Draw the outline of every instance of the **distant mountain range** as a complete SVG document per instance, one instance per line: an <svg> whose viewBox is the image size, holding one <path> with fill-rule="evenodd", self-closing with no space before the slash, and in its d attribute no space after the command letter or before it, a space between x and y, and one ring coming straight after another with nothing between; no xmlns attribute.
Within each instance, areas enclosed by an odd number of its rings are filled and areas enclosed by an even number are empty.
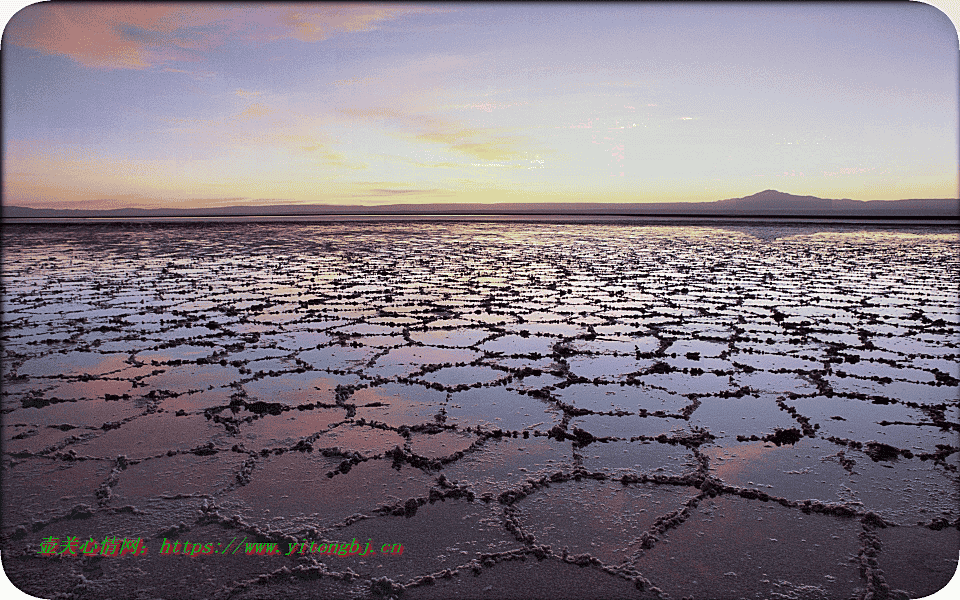
<svg viewBox="0 0 960 600"><path fill-rule="evenodd" d="M252 216L343 215L437 215L531 214L598 215L754 216L813 217L960 218L960 199L910 199L886 201L862 201L846 199L824 199L812 196L799 196L772 190L766 190L750 196L709 202L601 203L400 204L365 206L318 204L239 206L182 209L176 208L143 209L125 208L106 210L42 209L14 206L2 206L2 218L114 218Z"/></svg>

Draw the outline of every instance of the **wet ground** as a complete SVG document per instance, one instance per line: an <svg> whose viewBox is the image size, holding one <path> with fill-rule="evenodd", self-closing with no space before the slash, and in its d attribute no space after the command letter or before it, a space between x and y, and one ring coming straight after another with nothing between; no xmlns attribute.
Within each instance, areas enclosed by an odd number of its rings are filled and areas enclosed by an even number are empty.
<svg viewBox="0 0 960 600"><path fill-rule="evenodd" d="M947 227L717 226L377 222L373 223L8 226L3 231L2 293L3 567L14 584L44 598L756 598L919 598L943 588L956 571L960 539L958 356L958 236ZM306 554L255 556L218 550L241 539L258 543L341 542L371 542L377 553L361 557ZM147 554L39 557L44 539L143 538ZM213 545L213 555L189 557L160 554L165 538ZM382 544L402 544L402 555L388 554Z"/></svg>

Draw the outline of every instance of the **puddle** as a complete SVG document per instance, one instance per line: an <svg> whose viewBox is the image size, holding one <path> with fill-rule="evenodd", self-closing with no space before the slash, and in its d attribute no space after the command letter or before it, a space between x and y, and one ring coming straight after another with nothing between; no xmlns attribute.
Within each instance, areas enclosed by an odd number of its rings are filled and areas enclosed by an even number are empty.
<svg viewBox="0 0 960 600"><path fill-rule="evenodd" d="M296 445L298 441L314 434L327 431L331 426L346 420L346 409L315 409L307 411L285 411L278 415L264 414L250 422L244 422L240 427L239 440L246 449L257 451L264 449L290 448Z"/></svg>
<svg viewBox="0 0 960 600"><path fill-rule="evenodd" d="M356 418L383 423L390 427L410 426L435 421L435 417L440 411L447 398L447 393L417 385L391 383L382 386L360 389L354 392L349 401L356 405Z"/></svg>
<svg viewBox="0 0 960 600"><path fill-rule="evenodd" d="M361 369L367 362L375 357L377 353L376 349L369 347L356 347L328 346L322 348L300 352L297 357L317 369L333 371L355 371Z"/></svg>
<svg viewBox="0 0 960 600"><path fill-rule="evenodd" d="M29 423L42 426L59 425L66 425L79 428L86 427L100 428L104 423L120 421L143 413L145 408L142 402L130 399L120 399L108 401L83 400L53 403L42 407L20 408L4 415L4 425Z"/></svg>
<svg viewBox="0 0 960 600"><path fill-rule="evenodd" d="M506 431L533 430L549 430L561 416L555 406L528 395L522 395L516 391L501 387L472 389L451 394L445 409L447 421L462 428L481 426L485 429L501 429Z"/></svg>
<svg viewBox="0 0 960 600"><path fill-rule="evenodd" d="M704 500L680 526L671 530L635 564L648 580L672 597L697 596L706 588L717 597L755 597L759 598L796 597L822 599L851 597L862 584L856 564L848 559L856 556L860 545L858 536L861 526L857 521L818 514L807 514L771 503L758 503L724 495L713 499ZM683 576L677 576L677 567L682 569Z"/></svg>
<svg viewBox="0 0 960 600"><path fill-rule="evenodd" d="M539 560L528 558L524 561L515 560L500 562L485 568L475 576L438 579L434 584L415 588L404 592L413 600L443 600L456 597L469 598L495 598L505 600L572 600L592 597L600 593L604 599L615 600L638 598L638 592L634 583L598 569L586 568L554 558Z"/></svg>
<svg viewBox="0 0 960 600"><path fill-rule="evenodd" d="M405 338L399 335L370 335L368 336L360 336L352 339L355 343L379 349L397 347L406 343Z"/></svg>
<svg viewBox="0 0 960 600"><path fill-rule="evenodd" d="M391 335L396 333L395 329L389 326L368 324L359 324L336 329L331 332L341 332L348 335L353 334L359 334L360 336L379 335Z"/></svg>
<svg viewBox="0 0 960 600"><path fill-rule="evenodd" d="M504 325L514 323L517 319L510 315L488 314L475 314L467 313L462 316L466 320L473 323L481 323L485 325Z"/></svg>
<svg viewBox="0 0 960 600"><path fill-rule="evenodd" d="M851 494L843 487L846 473L837 454L837 446L829 442L801 438L796 444L785 444L780 446L767 442L753 442L733 444L722 447L706 447L701 449L710 459L710 473L729 485L750 489L756 489L772 495L798 501L809 500L818 500L825 503L837 503L851 500Z"/></svg>
<svg viewBox="0 0 960 600"><path fill-rule="evenodd" d="M348 383L342 379L332 377L329 373L321 371L307 371L303 373L286 373L274 376L269 376L244 383L244 389L250 399L283 404L293 406L318 403L331 404L336 403L335 392L336 387L342 383Z"/></svg>
<svg viewBox="0 0 960 600"><path fill-rule="evenodd" d="M874 511L885 519L897 524L908 525L929 521L935 518L946 518L951 522L957 519L960 505L960 491L957 487L955 477L931 461L922 461L916 458L877 462L862 452L847 448L844 454L855 462L845 484L853 491L853 497L864 505L865 509Z"/></svg>
<svg viewBox="0 0 960 600"><path fill-rule="evenodd" d="M616 354L631 355L640 352L647 352L640 346L642 345L648 348L653 347L652 340L642 338L635 341L631 339L626 340L597 338L590 341L577 341L572 345L577 351L586 353L607 354Z"/></svg>
<svg viewBox="0 0 960 600"><path fill-rule="evenodd" d="M955 578L958 567L957 549L960 545L960 532L955 528L947 528L937 531L915 526L889 527L876 531L881 545L881 550L878 561L886 582L892 591L901 590L910 598L923 598L936 594Z"/></svg>
<svg viewBox="0 0 960 600"><path fill-rule="evenodd" d="M893 381L886 384L876 381L851 378L828 377L827 379L835 391L839 393L877 395L893 399L908 399L913 402L924 403L934 403L955 402L960 396L960 387L945 385L941 386L929 385L904 381Z"/></svg>
<svg viewBox="0 0 960 600"><path fill-rule="evenodd" d="M166 412L176 412L182 410L188 413L195 413L212 407L227 406L231 403L233 394L238 391L233 388L214 388L180 395L162 400L162 406Z"/></svg>
<svg viewBox="0 0 960 600"><path fill-rule="evenodd" d="M567 358L566 361L572 373L580 377L610 381L624 380L630 374L638 374L653 365L655 361L653 359L639 360L631 356L611 356L607 355L597 356L582 355Z"/></svg>
<svg viewBox="0 0 960 600"><path fill-rule="evenodd" d="M211 456L200 456L193 454L185 454L153 458L128 466L120 472L116 485L112 486L110 502L114 505L139 504L146 498L165 498L181 496L213 496L236 482L236 476L246 456L238 453L219 453Z"/></svg>
<svg viewBox="0 0 960 600"><path fill-rule="evenodd" d="M357 425L343 425L327 431L318 437L314 445L321 448L336 447L348 452L357 452L366 457L382 455L398 446L402 448L405 443L405 439L397 433L393 431Z"/></svg>
<svg viewBox="0 0 960 600"><path fill-rule="evenodd" d="M729 344L700 340L678 340L669 346L665 351L668 354L685 355L689 353L705 357L718 357L729 350Z"/></svg>
<svg viewBox="0 0 960 600"><path fill-rule="evenodd" d="M420 346L416 347L407 347L394 349L376 359L374 366L366 371L367 373L388 378L400 375L408 375L420 371L425 365L434 365L464 363L469 363L482 356L475 351L463 349L451 349Z"/></svg>
<svg viewBox="0 0 960 600"><path fill-rule="evenodd" d="M583 457L583 466L590 472L602 472L609 475L637 474L658 475L681 477L696 470L697 466L692 453L686 447L664 443L639 441L635 442L621 441L617 442L595 442L580 450ZM678 426L677 431L682 431Z"/></svg>
<svg viewBox="0 0 960 600"><path fill-rule="evenodd" d="M134 390L130 381L117 379L98 379L87 381L68 381L51 387L45 392L45 396L51 399L56 398L62 400L99 399L104 399L106 395L114 396L131 395L139 395Z"/></svg>
<svg viewBox="0 0 960 600"><path fill-rule="evenodd" d="M538 390L546 388L553 388L566 380L551 374L543 374L537 375L526 376L507 384L506 387L509 390L523 390L527 391L534 390Z"/></svg>
<svg viewBox="0 0 960 600"><path fill-rule="evenodd" d="M494 354L501 354L506 356L527 355L547 355L552 353L553 346L557 339L536 335L526 337L519 335L504 335L485 342L476 346L480 350Z"/></svg>
<svg viewBox="0 0 960 600"><path fill-rule="evenodd" d="M894 422L920 423L930 421L921 411L901 404L877 404L864 400L853 400L836 397L811 396L785 401L786 405L796 408L797 412L819 426L818 433L824 437L836 437L864 442L874 440L902 448L912 448L913 444L921 444L925 442L933 452L935 443L956 444L956 433L945 433L934 427L895 425ZM880 425L888 421L891 425Z"/></svg>
<svg viewBox="0 0 960 600"><path fill-rule="evenodd" d="M371 514L381 505L391 503L391 499L404 499L426 495L432 479L417 469L403 466L398 470L392 468L389 460L366 461L352 467L349 473L326 477L342 463L343 458L327 458L317 453L288 452L278 456L272 456L258 461L249 483L223 496L223 503L235 503L237 512L253 523L270 523L276 528L299 529L298 522L308 523L314 527L335 524L356 513Z"/></svg>
<svg viewBox="0 0 960 600"><path fill-rule="evenodd" d="M638 436L646 436L655 437L662 434L670 435L672 430L683 426L684 422L676 419L651 416L625 415L620 416L592 414L576 417L570 421L569 426L571 430L575 427L583 430L598 438L607 437L614 437L628 440Z"/></svg>
<svg viewBox="0 0 960 600"><path fill-rule="evenodd" d="M410 332L410 338L415 342L427 345L463 348L472 346L494 334L492 331L482 330L450 330L442 329L440 330L414 331ZM429 326L436 327L442 327L447 325L440 321L434 321ZM459 323L452 326L461 326L469 323Z"/></svg>
<svg viewBox="0 0 960 600"><path fill-rule="evenodd" d="M518 333L525 332L529 335L536 335L566 337L570 338L579 336L587 333L587 329L581 326L558 323L524 323L522 324L512 324L505 327L506 331Z"/></svg>
<svg viewBox="0 0 960 600"><path fill-rule="evenodd" d="M669 374L649 374L636 378L646 385L665 389L677 394L715 394L729 391L730 386L729 377L710 373L705 373L697 375L680 373L673 373Z"/></svg>
<svg viewBox="0 0 960 600"><path fill-rule="evenodd" d="M472 321L465 319L438 319L427 323L426 326L430 328L455 328L476 325ZM483 330L479 330L475 332L468 332L468 335L475 335L483 332ZM421 341L421 343L427 343L427 341L420 340L413 338L417 341ZM471 345L476 342L471 342L467 344L462 345ZM454 345L452 344L438 344L441 345ZM412 331L411 338L414 335Z"/></svg>
<svg viewBox="0 0 960 600"><path fill-rule="evenodd" d="M400 581L412 579L415 574L423 572L435 573L445 569L452 569L486 555L522 548L522 544L502 527L498 506L460 500L449 499L421 505L411 517L389 515L354 523L340 531L348 539L369 540L403 540L403 556L372 556L353 568L362 574L373 577L385 576Z"/></svg>
<svg viewBox="0 0 960 600"><path fill-rule="evenodd" d="M403 317L388 317L368 318L367 322L376 325L396 326L412 325L419 324L423 321L417 318L409 316L405 316Z"/></svg>
<svg viewBox="0 0 960 600"><path fill-rule="evenodd" d="M114 458L123 454L132 460L161 455L170 451L187 451L201 446L209 440L214 442L223 441L226 433L225 429L202 416L177 416L165 412L141 416L126 423L119 428L107 431L95 439L72 445L68 448L75 450L79 455L102 458Z"/></svg>
<svg viewBox="0 0 960 600"><path fill-rule="evenodd" d="M570 442L559 442L543 437L532 437L528 439L516 438L488 439L480 449L467 454L456 462L445 466L442 472L451 482L469 486L479 498L489 493L494 499L501 493L527 481L560 472L570 472L573 466Z"/></svg>
<svg viewBox="0 0 960 600"><path fill-rule="evenodd" d="M467 450L478 438L474 435L446 430L433 434L413 434L409 445L412 452L416 455L431 459L436 458L450 457L456 453Z"/></svg>
<svg viewBox="0 0 960 600"><path fill-rule="evenodd" d="M445 367L437 371L418 376L416 378L429 383L438 383L444 386L453 387L460 385L472 386L478 384L488 384L497 382L506 378L508 374L491 368L487 366L462 366L458 367Z"/></svg>
<svg viewBox="0 0 960 600"><path fill-rule="evenodd" d="M767 394L779 395L792 393L799 394L809 394L817 392L817 387L797 374L793 373L771 373L763 371L755 371L750 373L739 373L734 376L732 385L738 388L745 387Z"/></svg>
<svg viewBox="0 0 960 600"><path fill-rule="evenodd" d="M3 443L4 451L16 454L27 453L33 454L45 451L52 451L54 446L61 446L85 435L92 435L91 430L79 429L63 429L40 425L5 425L3 427ZM65 425L69 428L73 424L66 423L57 425Z"/></svg>
<svg viewBox="0 0 960 600"><path fill-rule="evenodd" d="M261 346L275 346L284 354L294 351L316 348L317 346L329 344L333 339L330 335L324 332L313 332L301 331L281 334L261 336L258 341ZM237 356L231 356L231 359L237 359Z"/></svg>
<svg viewBox="0 0 960 600"><path fill-rule="evenodd" d="M575 384L553 392L554 396L561 401L576 407L597 412L624 411L631 414L637 414L641 409L650 413L661 411L666 414L677 414L691 403L687 398L650 386L624 386L609 384Z"/></svg>
<svg viewBox="0 0 960 600"><path fill-rule="evenodd" d="M32 377L45 377L65 375L78 375L82 374L97 376L118 371L130 365L126 362L128 354L105 355L99 353L75 352L57 353L27 360L18 370L18 375L26 375Z"/></svg>
<svg viewBox="0 0 960 600"><path fill-rule="evenodd" d="M179 366L170 366L160 367L161 373L147 378L142 382L155 390L166 390L178 394L194 391L200 391L213 388L226 386L239 378L239 373L235 367L230 366L212 365L187 364Z"/></svg>
<svg viewBox="0 0 960 600"><path fill-rule="evenodd" d="M533 534L537 543L546 544L561 552L565 547L571 555L586 553L601 559L605 564L615 565L625 561L639 546L638 539L653 525L657 518L683 506L684 502L696 496L697 490L691 487L644 484L626 487L618 482L603 482L585 480L550 484L549 488L539 490L519 502L520 522L525 531Z"/></svg>
<svg viewBox="0 0 960 600"><path fill-rule="evenodd" d="M700 404L690 417L690 425L707 428L714 436L734 439L738 436L750 437L755 435L759 437L773 434L777 428L784 429L799 428L797 421L793 419L789 413L780 409L773 396L756 397L748 395L740 398L723 398L705 397L700 399Z"/></svg>
<svg viewBox="0 0 960 600"><path fill-rule="evenodd" d="M509 358L498 356L484 361L486 363L498 365L516 371L521 371L525 369L538 369L542 371L547 371L552 370L555 366L554 358L538 358L536 359L527 357L513 358Z"/></svg>
<svg viewBox="0 0 960 600"><path fill-rule="evenodd" d="M102 482L106 480L113 466L113 461L87 461L67 462L36 458L30 458L18 461L11 467L4 465L2 497L5 530L18 523L31 523L37 520L66 513L77 504L96 505L96 492Z"/></svg>

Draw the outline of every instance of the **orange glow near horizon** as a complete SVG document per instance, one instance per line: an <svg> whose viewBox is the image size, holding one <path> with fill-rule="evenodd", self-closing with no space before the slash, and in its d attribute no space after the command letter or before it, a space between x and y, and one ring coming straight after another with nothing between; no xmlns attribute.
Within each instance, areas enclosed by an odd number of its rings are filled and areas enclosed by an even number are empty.
<svg viewBox="0 0 960 600"><path fill-rule="evenodd" d="M958 198L958 114L956 33L941 13L923 5L547 5L185 4L40 4L25 7L8 25L4 39L4 204L40 208L202 207L283 203L365 205L407 203L702 202L747 196L766 189L833 199Z"/></svg>

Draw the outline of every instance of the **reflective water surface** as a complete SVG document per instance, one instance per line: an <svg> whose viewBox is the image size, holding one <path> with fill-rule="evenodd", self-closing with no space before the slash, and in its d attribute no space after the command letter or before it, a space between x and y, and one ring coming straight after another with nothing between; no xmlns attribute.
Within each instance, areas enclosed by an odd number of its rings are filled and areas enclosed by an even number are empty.
<svg viewBox="0 0 960 600"><path fill-rule="evenodd" d="M663 223L351 222L150 223L6 226L3 231L2 286L3 566L13 579L65 568L74 575L49 578L49 595L76 594L251 598L302 592L303 579L320 578L325 596L512 597L503 580L530 597L810 598L921 597L941 588L954 573L960 544L958 292L960 239L946 226L722 224L678 226ZM35 561L41 539L68 535L144 537L152 551L164 538L273 541L361 539L405 544L402 557L195 557L189 566L155 554L114 560ZM591 581L591 588L557 586L564 581Z"/></svg>

